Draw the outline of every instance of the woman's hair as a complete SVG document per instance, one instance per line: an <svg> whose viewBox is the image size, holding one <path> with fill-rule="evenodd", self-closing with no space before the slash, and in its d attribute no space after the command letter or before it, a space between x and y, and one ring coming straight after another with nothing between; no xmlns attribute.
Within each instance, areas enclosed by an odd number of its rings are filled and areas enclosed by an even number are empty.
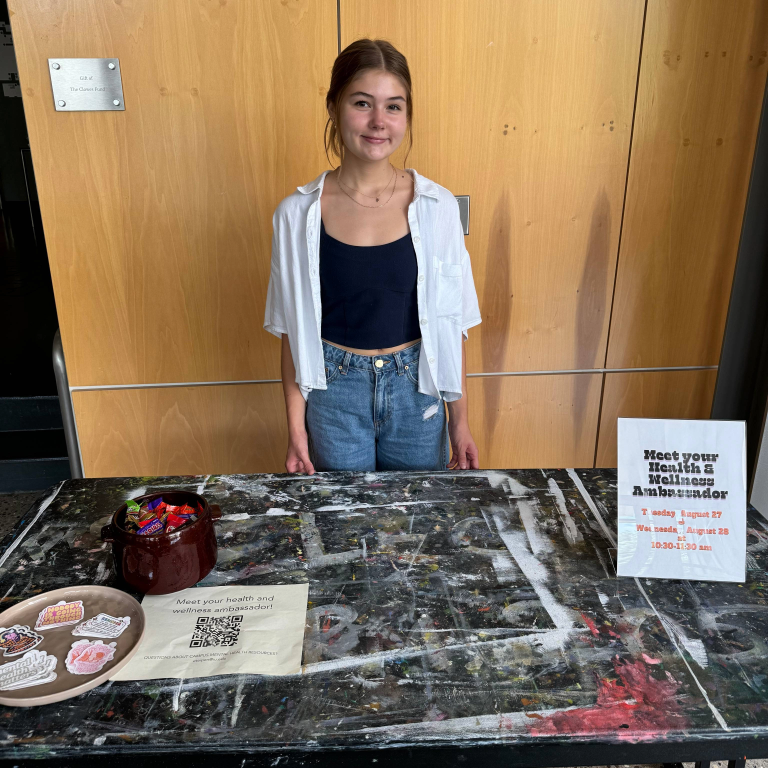
<svg viewBox="0 0 768 768"><path fill-rule="evenodd" d="M388 41L381 39L372 40L365 38L354 41L336 57L332 70L330 87L326 96L326 105L334 105L334 113L338 118L342 97L348 85L357 77L369 70L388 72L399 79L406 93L407 133L409 143L404 161L404 165L413 145L412 134L412 116L413 112L411 76L406 58ZM328 155L329 147L338 160L343 161L345 148L336 123L329 117L325 127L324 136L326 156L332 165Z"/></svg>

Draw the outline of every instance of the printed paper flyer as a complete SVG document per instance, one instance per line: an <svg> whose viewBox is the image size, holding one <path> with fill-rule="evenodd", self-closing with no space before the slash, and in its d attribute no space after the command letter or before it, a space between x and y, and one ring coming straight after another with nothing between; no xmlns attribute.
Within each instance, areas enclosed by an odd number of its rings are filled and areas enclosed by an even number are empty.
<svg viewBox="0 0 768 768"><path fill-rule="evenodd" d="M746 454L745 423L739 421L641 419L619 418L618 423L618 576L744 582L746 567Z"/></svg>
<svg viewBox="0 0 768 768"><path fill-rule="evenodd" d="M142 602L146 620L145 636L134 658L111 679L116 680L205 677L224 674L244 673L269 675L292 674L300 671L308 592L308 584L260 587L235 587L193 588L167 595L146 596Z"/></svg>

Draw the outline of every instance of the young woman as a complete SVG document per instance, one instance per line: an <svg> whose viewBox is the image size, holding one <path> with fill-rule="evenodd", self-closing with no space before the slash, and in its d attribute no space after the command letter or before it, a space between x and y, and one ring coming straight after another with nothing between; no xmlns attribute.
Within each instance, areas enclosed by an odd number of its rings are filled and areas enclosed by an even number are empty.
<svg viewBox="0 0 768 768"><path fill-rule="evenodd" d="M478 452L468 424L464 343L469 328L482 322L456 200L451 192L411 169L397 169L388 161L408 132L411 149L412 107L411 80L406 59L387 41L362 39L350 44L335 60L326 103L329 115L326 144L340 160L339 168L325 172L280 202L273 216L272 258L264 327L282 339L282 378L288 420L289 442L286 471L312 474L317 470L430 470L479 468ZM449 437L454 456L448 464Z"/></svg>

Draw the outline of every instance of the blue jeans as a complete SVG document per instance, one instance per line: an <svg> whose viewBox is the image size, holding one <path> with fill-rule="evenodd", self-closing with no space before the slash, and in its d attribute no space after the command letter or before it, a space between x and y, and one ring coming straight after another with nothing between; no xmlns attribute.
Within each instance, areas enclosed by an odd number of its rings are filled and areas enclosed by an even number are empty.
<svg viewBox="0 0 768 768"><path fill-rule="evenodd" d="M323 341L327 390L310 390L307 402L306 419L309 442L309 456L316 470L372 471L377 470L445 470L449 459L449 443L445 405L443 401L418 392L418 364L421 341L395 353L370 356L356 355Z"/></svg>

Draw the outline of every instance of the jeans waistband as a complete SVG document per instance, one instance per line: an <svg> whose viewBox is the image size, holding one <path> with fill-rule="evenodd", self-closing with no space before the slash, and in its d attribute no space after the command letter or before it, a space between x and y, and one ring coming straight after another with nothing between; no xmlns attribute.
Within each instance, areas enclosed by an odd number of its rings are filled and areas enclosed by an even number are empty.
<svg viewBox="0 0 768 768"><path fill-rule="evenodd" d="M404 366L418 361L422 342L420 340L399 352L367 356L352 353L325 341L322 342L324 359L344 368L352 367L357 369L368 370L379 373L397 369L401 373ZM376 361L382 361L379 366Z"/></svg>

